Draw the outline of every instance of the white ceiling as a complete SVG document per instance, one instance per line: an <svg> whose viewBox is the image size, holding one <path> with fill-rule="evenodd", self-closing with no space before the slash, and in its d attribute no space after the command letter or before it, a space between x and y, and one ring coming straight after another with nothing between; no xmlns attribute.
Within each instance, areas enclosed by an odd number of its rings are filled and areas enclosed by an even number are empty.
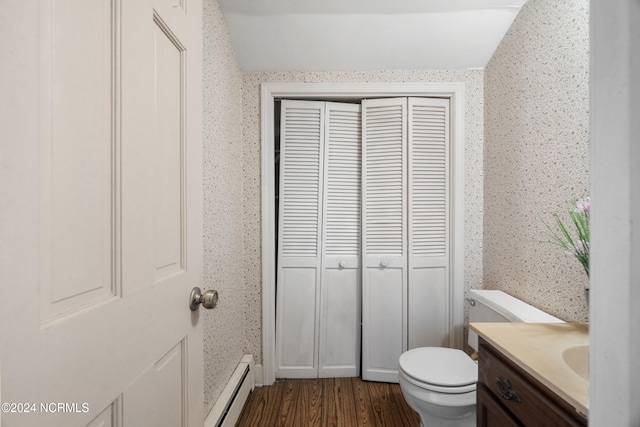
<svg viewBox="0 0 640 427"><path fill-rule="evenodd" d="M401 69L455 69L484 68L518 12L527 0L218 0L230 32L233 46L242 70L249 71L335 71Z"/></svg>

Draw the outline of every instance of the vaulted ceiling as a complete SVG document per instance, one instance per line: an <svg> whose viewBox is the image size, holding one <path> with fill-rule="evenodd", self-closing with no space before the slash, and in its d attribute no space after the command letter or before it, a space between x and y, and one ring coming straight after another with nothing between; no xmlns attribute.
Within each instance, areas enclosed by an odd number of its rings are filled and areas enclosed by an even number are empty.
<svg viewBox="0 0 640 427"><path fill-rule="evenodd" d="M517 14L527 0L218 0L226 21L240 66L244 71L337 71L403 69L455 69L484 68Z"/></svg>

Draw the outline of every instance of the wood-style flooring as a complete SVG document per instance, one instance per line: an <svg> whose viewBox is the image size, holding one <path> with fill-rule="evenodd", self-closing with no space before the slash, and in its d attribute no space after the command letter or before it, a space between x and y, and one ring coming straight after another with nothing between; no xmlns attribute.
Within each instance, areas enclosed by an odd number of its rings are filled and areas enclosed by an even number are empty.
<svg viewBox="0 0 640 427"><path fill-rule="evenodd" d="M398 384L379 383L363 381L359 378L329 378L325 379L290 379L279 381L272 386L256 387L249 397L236 427L272 427L289 426L293 427L332 426L354 427L358 426L375 427L418 427L420 423L419 415L406 404Z"/></svg>

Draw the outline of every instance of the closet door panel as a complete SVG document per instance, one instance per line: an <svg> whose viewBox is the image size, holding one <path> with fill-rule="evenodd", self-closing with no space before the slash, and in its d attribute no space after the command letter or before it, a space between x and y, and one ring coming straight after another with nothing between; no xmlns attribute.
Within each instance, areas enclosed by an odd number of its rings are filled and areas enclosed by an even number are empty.
<svg viewBox="0 0 640 427"><path fill-rule="evenodd" d="M406 346L406 336L405 307L406 301L403 290L405 269L401 268L389 268L372 267L363 269L363 283L367 284L363 291L363 339L362 343L363 359L363 379L371 381L390 382L398 383L398 374L397 367L399 358Z"/></svg>
<svg viewBox="0 0 640 427"><path fill-rule="evenodd" d="M322 288L323 295L321 319L322 317L321 327L322 331L319 357L320 359L319 377L323 378L359 376L360 334L360 320L359 315L360 295L359 283L360 275L357 265L351 268L324 268Z"/></svg>
<svg viewBox="0 0 640 427"><path fill-rule="evenodd" d="M280 179L278 241L278 251L276 327L276 357L277 363L276 376L300 378L317 376L318 364L317 356L319 335L318 328L319 316L321 248L322 188L324 121L324 102L282 101L281 124Z"/></svg>
<svg viewBox="0 0 640 427"><path fill-rule="evenodd" d="M279 370L281 378L312 378L317 377L317 363L315 338L316 334L316 316L317 268L306 268L288 267L283 269L279 287L281 297L277 307L281 307L279 327L277 333L281 337L279 350L281 356Z"/></svg>
<svg viewBox="0 0 640 427"><path fill-rule="evenodd" d="M322 261L319 372L319 377L347 377L360 376L360 326L361 320L360 303L361 297L360 284L361 208L361 105L327 102L325 112L325 143L323 243Z"/></svg>
<svg viewBox="0 0 640 427"><path fill-rule="evenodd" d="M448 311L447 269L443 267L415 267L410 271L409 284L409 323L408 327L409 337L409 348L426 347L445 347L449 346Z"/></svg>
<svg viewBox="0 0 640 427"><path fill-rule="evenodd" d="M363 172L362 179L363 229L363 380L398 382L397 367L398 358L407 347L407 268L407 263L406 172L407 98L363 100L362 105L363 152L362 156Z"/></svg>
<svg viewBox="0 0 640 427"><path fill-rule="evenodd" d="M449 293L449 275L448 271L450 247L449 207L450 203L449 188L449 100L432 98L409 98L408 165L408 177L409 193L408 204L409 226L409 308L408 319L409 348L425 346L448 346L453 344L450 332Z"/></svg>

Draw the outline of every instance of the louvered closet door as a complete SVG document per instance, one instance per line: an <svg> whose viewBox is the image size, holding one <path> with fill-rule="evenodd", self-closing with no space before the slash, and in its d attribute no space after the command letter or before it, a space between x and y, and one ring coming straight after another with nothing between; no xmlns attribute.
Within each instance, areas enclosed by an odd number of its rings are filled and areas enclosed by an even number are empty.
<svg viewBox="0 0 640 427"><path fill-rule="evenodd" d="M321 302L319 360L319 377L347 377L360 376L360 265L361 227L360 223L361 171L361 105L334 103L326 103L325 145L324 206L321 291Z"/></svg>
<svg viewBox="0 0 640 427"><path fill-rule="evenodd" d="M324 136L324 102L282 101L281 124L279 233L277 283L276 338L277 378L307 378L318 377L318 336L321 252L322 184L323 157L322 144Z"/></svg>
<svg viewBox="0 0 640 427"><path fill-rule="evenodd" d="M449 99L409 98L409 168L409 260L409 299L409 348L429 346L449 346L450 327L449 304L449 148Z"/></svg>
<svg viewBox="0 0 640 427"><path fill-rule="evenodd" d="M407 224L406 207L406 162L407 98L394 99L362 100L363 156L363 266L362 277L363 295L362 302L363 318L362 341L362 375L365 380L398 382L397 366L399 357L407 347L407 279L406 228Z"/></svg>

